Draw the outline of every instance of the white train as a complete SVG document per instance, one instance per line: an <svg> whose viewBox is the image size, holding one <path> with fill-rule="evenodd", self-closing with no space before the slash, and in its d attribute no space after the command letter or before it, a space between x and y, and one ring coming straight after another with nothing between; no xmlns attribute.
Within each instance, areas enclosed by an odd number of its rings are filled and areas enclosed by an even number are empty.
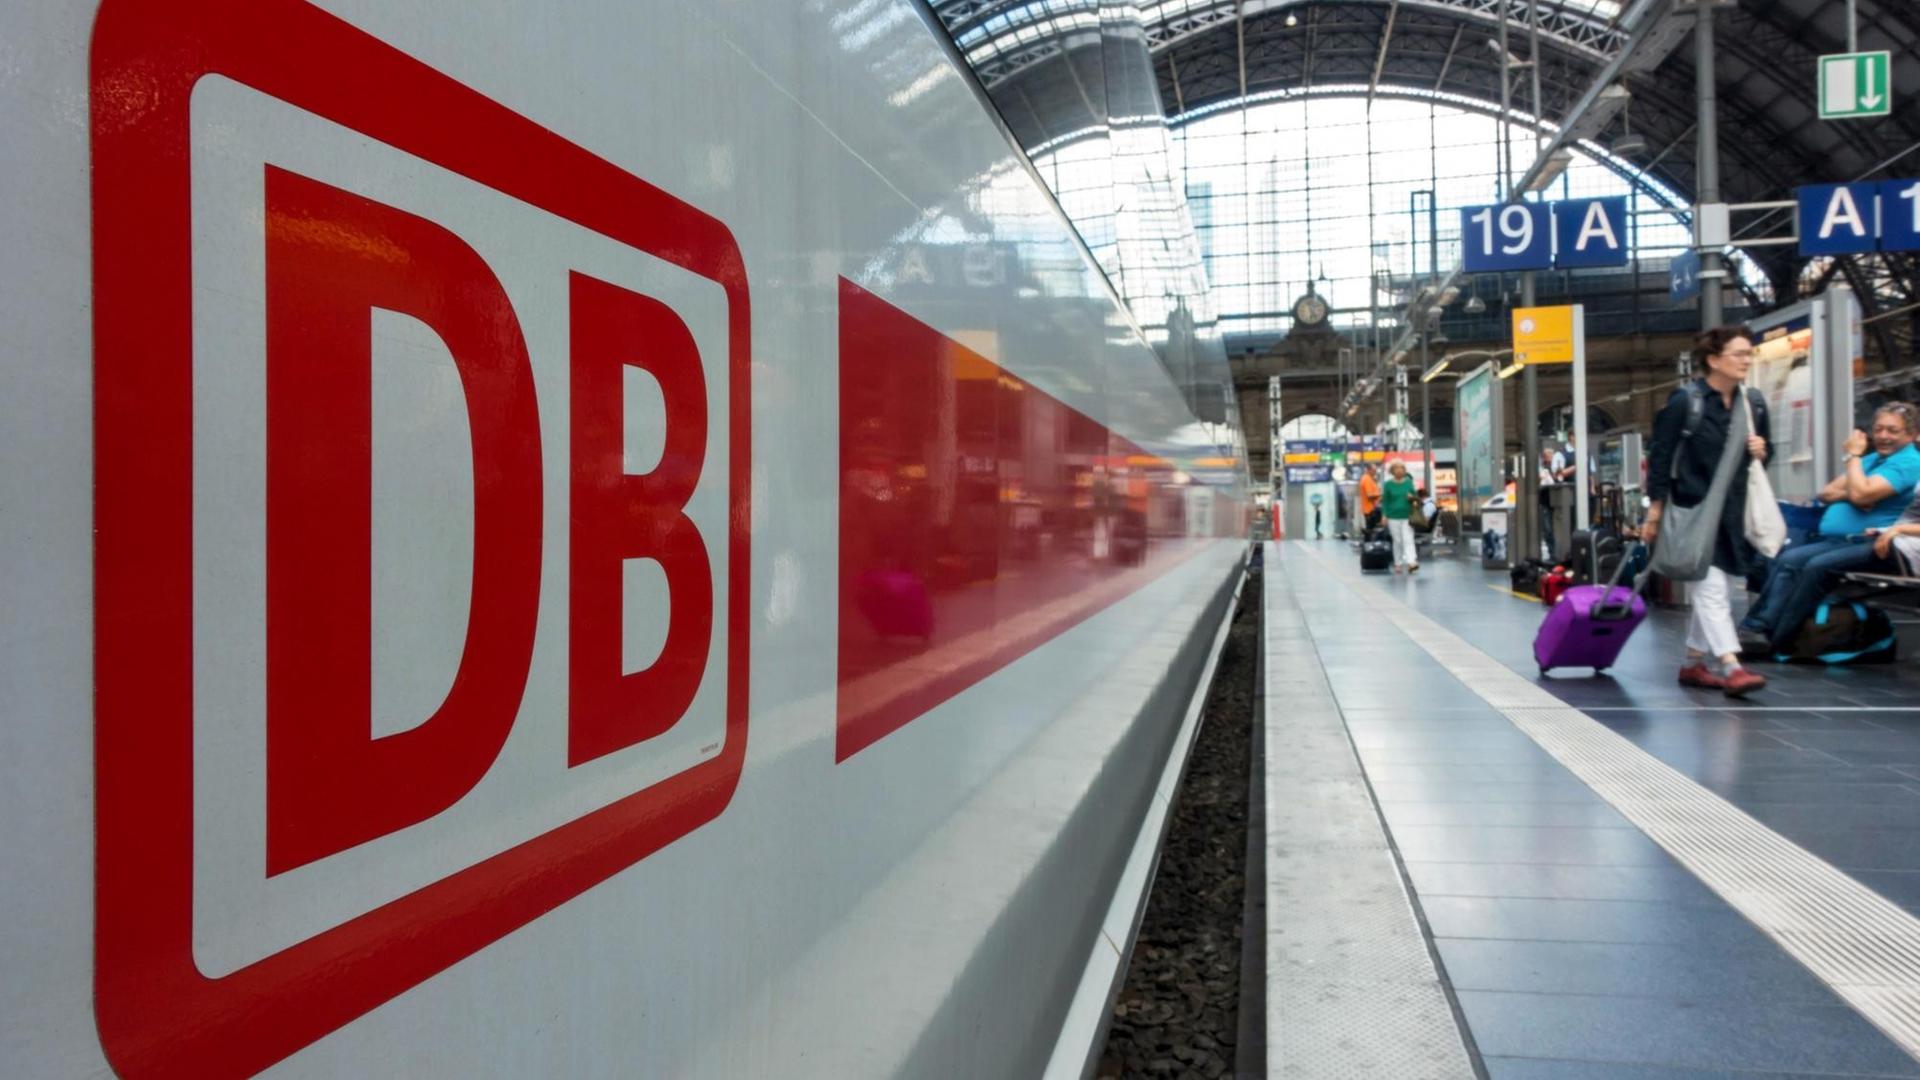
<svg viewBox="0 0 1920 1080"><path fill-rule="evenodd" d="M5 751L0 757L0 1076L1004 1076L1083 1072L1134 927L1201 686L1246 552L1248 498L1237 431L1199 420L920 11L908 2L699 4L432 0L22 0L0 8L0 120L9 182L0 209L0 612Z"/></svg>

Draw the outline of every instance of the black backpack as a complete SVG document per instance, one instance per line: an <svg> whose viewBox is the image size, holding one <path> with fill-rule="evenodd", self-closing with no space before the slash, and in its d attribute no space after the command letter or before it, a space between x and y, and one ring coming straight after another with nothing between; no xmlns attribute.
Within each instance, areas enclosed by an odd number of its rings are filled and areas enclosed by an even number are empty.
<svg viewBox="0 0 1920 1080"><path fill-rule="evenodd" d="M1512 565L1509 571L1510 579L1510 590L1515 593L1538 597L1540 590L1540 582L1552 568L1541 559L1527 559Z"/></svg>
<svg viewBox="0 0 1920 1080"><path fill-rule="evenodd" d="M1698 382L1689 382L1682 387L1688 398L1688 410L1675 451L1677 456L1680 447L1690 440L1697 431L1704 413L1705 395ZM1749 434L1756 434L1761 422L1767 415L1768 407L1765 394L1757 389L1747 388L1745 392L1753 412L1753 427Z"/></svg>
<svg viewBox="0 0 1920 1080"><path fill-rule="evenodd" d="M1778 661L1837 665L1893 662L1896 658L1898 641L1895 629L1886 612L1872 605L1856 601L1844 602L1829 601L1821 605L1801 627L1789 644L1788 651L1777 656Z"/></svg>

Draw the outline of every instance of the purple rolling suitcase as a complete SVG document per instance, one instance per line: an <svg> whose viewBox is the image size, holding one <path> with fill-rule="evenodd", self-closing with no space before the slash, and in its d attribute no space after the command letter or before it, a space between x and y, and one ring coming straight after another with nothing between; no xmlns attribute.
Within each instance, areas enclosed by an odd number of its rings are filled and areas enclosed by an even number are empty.
<svg viewBox="0 0 1920 1080"><path fill-rule="evenodd" d="M1571 587L1550 609L1534 640L1534 656L1542 674L1556 667L1592 666L1597 674L1612 665L1638 625L1646 618L1647 604L1634 587L1617 584L1620 575L1630 561L1623 553L1612 581L1605 586L1591 585Z"/></svg>
<svg viewBox="0 0 1920 1080"><path fill-rule="evenodd" d="M908 637L930 640L935 626L932 603L925 586L916 575L904 570L878 570L861 573L856 588L856 605L880 637Z"/></svg>

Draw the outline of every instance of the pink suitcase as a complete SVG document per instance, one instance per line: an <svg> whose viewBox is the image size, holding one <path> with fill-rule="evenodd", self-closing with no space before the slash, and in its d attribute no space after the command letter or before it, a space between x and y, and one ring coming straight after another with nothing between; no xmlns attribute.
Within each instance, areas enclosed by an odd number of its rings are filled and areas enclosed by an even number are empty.
<svg viewBox="0 0 1920 1080"><path fill-rule="evenodd" d="M1597 675L1610 667L1647 613L1646 602L1633 587L1622 585L1572 587L1550 609L1534 641L1534 655L1542 674L1556 667L1593 667Z"/></svg>

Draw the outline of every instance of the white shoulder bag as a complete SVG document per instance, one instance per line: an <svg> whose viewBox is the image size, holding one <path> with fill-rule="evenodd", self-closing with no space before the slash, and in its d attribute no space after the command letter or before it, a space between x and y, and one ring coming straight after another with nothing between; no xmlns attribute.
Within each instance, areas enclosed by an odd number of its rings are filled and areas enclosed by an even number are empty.
<svg viewBox="0 0 1920 1080"><path fill-rule="evenodd" d="M1787 527L1764 464L1755 460L1748 461L1744 535L1760 553L1770 558L1776 556L1786 543ZM1741 396L1747 416L1747 428L1750 434L1757 434L1748 390L1742 385Z"/></svg>

